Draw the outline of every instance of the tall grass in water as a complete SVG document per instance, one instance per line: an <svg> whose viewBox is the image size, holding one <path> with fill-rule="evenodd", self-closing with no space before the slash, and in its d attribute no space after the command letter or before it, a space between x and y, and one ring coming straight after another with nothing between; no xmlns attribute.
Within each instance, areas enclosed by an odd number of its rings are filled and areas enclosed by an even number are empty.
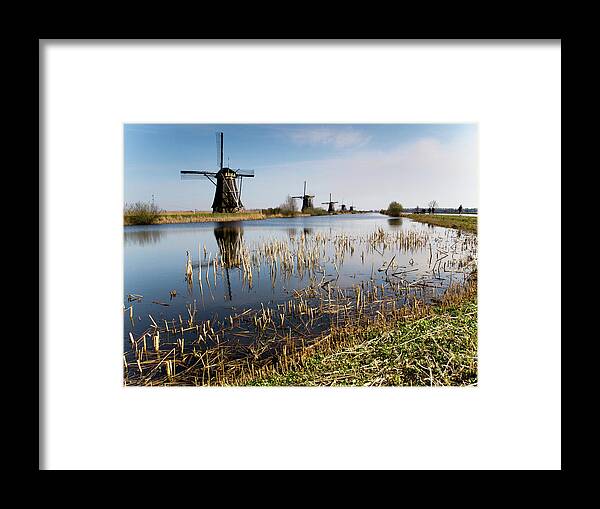
<svg viewBox="0 0 600 509"><path fill-rule="evenodd" d="M124 210L124 216L125 224L134 225L142 225L153 224L157 222L162 211L156 204L149 202L137 202L133 204L126 204Z"/></svg>
<svg viewBox="0 0 600 509"><path fill-rule="evenodd" d="M197 320L196 301L188 306L189 318L175 317L161 325L150 316L153 325L129 339L131 347L124 352L125 385L292 385L296 384L345 385L469 385L476 381L476 311L472 306L476 295L477 236L447 231L445 237L427 230L387 232L380 227L372 233L358 236L320 233L262 240L250 246L233 234L230 242L218 242L220 254L208 253L198 245L198 259L206 262L198 264L198 283L205 279L209 293L217 287L217 272L223 279L226 268L239 267L241 285L252 289L254 275L266 269L273 285L278 278L286 281L295 276L302 280L308 273L308 286L293 289L286 301L262 303L244 310L236 310L224 317L213 316L208 320ZM376 252L385 257L380 267L372 266L370 278L356 284L340 286L330 267L339 275L347 255L351 256L356 248L363 254ZM416 269L396 263L396 254L429 248L429 267L419 279L409 274ZM441 271L454 275L454 280L446 290L437 284ZM193 280L191 255L188 251L186 271L190 285ZM461 306L461 319L457 321L451 314L456 306ZM343 357L349 369L343 375L338 361ZM124 308L132 320L132 309Z"/></svg>

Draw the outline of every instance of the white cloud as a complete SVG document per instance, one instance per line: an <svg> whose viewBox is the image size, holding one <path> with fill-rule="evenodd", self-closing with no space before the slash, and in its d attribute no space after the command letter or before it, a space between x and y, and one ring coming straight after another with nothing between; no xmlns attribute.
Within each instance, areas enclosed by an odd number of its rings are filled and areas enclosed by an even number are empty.
<svg viewBox="0 0 600 509"><path fill-rule="evenodd" d="M281 196L273 196L273 189L282 190L281 194L301 194L304 179L308 181L308 191L317 195L316 204L325 201L331 191L335 199L343 200L362 208L381 209L394 199L407 207L422 206L434 198L443 207L455 207L462 203L466 207L478 206L478 180L477 143L475 138L457 139L449 143L443 143L434 138L422 138L385 151L361 150L351 155L296 163L285 163L264 168L268 173L268 185L263 189L260 185L248 191L248 201L258 204L269 201L282 201Z"/></svg>
<svg viewBox="0 0 600 509"><path fill-rule="evenodd" d="M292 130L288 133L292 141L298 144L305 145L331 145L338 149L360 146L366 144L371 138L371 137L355 129L342 129L323 127L322 128L304 129Z"/></svg>

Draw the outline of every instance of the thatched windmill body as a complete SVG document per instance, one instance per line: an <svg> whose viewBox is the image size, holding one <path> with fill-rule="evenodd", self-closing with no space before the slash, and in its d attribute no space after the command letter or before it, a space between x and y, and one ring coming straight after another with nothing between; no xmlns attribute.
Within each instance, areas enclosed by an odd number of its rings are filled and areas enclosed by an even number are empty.
<svg viewBox="0 0 600 509"><path fill-rule="evenodd" d="M203 170L183 170L180 172L182 180L195 179L205 177L215 185L215 194L212 206L213 213L233 213L243 209L243 205L241 201L242 179L246 177L254 177L254 170L247 170L233 169L223 166L223 132L217 133L217 164L219 167L219 171ZM239 188L237 184L239 178Z"/></svg>
<svg viewBox="0 0 600 509"><path fill-rule="evenodd" d="M334 204L339 203L336 201L332 201L331 196L331 192L330 194L330 198L329 202L322 202L322 204L327 204L328 206L328 212L331 213L335 212Z"/></svg>
<svg viewBox="0 0 600 509"><path fill-rule="evenodd" d="M304 181L304 191L302 196L294 196L291 198L298 199L302 199L302 206L301 210L303 213L306 209L310 209L314 208L313 203L313 201L314 195L308 195L306 192L306 181Z"/></svg>

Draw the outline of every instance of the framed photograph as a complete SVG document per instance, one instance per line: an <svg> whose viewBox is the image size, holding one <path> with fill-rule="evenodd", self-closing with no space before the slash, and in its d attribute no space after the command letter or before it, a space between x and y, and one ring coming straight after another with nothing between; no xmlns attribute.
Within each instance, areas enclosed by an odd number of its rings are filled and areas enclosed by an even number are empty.
<svg viewBox="0 0 600 509"><path fill-rule="evenodd" d="M125 168L124 245L124 385L161 386L461 386L477 384L477 242L478 174L477 124L125 124L124 129Z"/></svg>
<svg viewBox="0 0 600 509"><path fill-rule="evenodd" d="M534 290L523 285L525 271L560 274L561 41L327 41L94 41L40 40L40 114L43 248L40 407L40 469L560 469L560 285L555 278L536 278ZM560 214L552 222L536 222L524 204L549 203ZM181 436L180 446L163 450L155 445L167 434Z"/></svg>

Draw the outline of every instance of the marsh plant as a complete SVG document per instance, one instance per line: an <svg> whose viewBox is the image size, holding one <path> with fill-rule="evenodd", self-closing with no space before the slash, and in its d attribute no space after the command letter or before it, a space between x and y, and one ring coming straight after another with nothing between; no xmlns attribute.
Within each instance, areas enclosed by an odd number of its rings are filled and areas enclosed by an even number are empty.
<svg viewBox="0 0 600 509"><path fill-rule="evenodd" d="M296 235L292 237L263 239L248 245L235 227L221 226L215 234L220 254L207 252L206 245L187 250L181 264L189 285L198 287L201 299L186 304L185 313L159 319L149 315L151 325L133 335L133 326L138 318L134 308L143 296L131 293L124 311L132 324L123 358L124 385L216 385L273 384L428 385L472 385L476 379L476 322L477 236L451 231L386 231L382 228L360 235L317 233ZM279 280L291 290L283 300L262 302L249 307L231 308L227 315L201 316L204 295L213 297L219 280L228 282L232 270L238 271L242 287L251 291L264 272L274 288ZM361 356L370 371L366 374L351 362L352 372L342 377L337 363L332 361L340 351L350 351L345 359L355 359L358 351L371 344L390 354ZM379 266L365 267L363 279L344 279L341 273L345 263L355 252L364 266L372 253L380 254ZM312 382L302 378L288 379L289 374L312 366L317 355L326 360ZM423 270L419 273L413 259L420 250L426 253ZM436 332L432 337L420 326L430 322ZM305 283L297 286L289 284L294 278ZM403 254L409 260L403 265ZM197 252L197 264L192 258Z"/></svg>

